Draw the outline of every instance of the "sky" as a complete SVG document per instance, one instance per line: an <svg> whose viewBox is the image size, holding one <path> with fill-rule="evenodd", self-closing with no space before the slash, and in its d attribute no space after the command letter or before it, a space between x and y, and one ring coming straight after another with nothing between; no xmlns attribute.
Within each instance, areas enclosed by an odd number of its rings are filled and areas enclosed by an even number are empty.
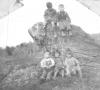
<svg viewBox="0 0 100 90"><path fill-rule="evenodd" d="M73 24L79 26L86 32L90 34L100 33L100 17L88 9L78 2L74 0L24 0L24 6L21 8L10 14L4 18L2 19L0 19L0 47L5 48L7 46L15 46L19 44L24 42L28 42L32 41L33 42L32 38L30 36L28 33L28 29L36 23L41 21L44 22L44 20L43 15L46 8L46 7L45 3L49 1L53 3L53 7L58 11L58 6L59 4L63 4L65 5L65 9L69 15L71 19L72 23Z"/></svg>

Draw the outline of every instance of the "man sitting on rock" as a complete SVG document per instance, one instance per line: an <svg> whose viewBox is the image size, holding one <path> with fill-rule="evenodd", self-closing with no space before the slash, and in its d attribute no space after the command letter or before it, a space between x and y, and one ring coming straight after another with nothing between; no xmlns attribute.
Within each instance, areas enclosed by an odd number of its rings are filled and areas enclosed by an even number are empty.
<svg viewBox="0 0 100 90"><path fill-rule="evenodd" d="M76 74L76 72L78 72L81 78L82 76L82 74L79 61L75 58L74 58L71 50L69 48L67 51L66 58L64 62L66 73L67 76L70 76L72 74L70 73Z"/></svg>
<svg viewBox="0 0 100 90"><path fill-rule="evenodd" d="M59 11L57 16L58 20L57 19L58 24L57 25L59 26L60 30L64 30L67 29L69 35L69 30L71 29L70 22L71 24L71 20L68 14L66 14L68 13L64 11L64 6L65 5L61 4L59 6Z"/></svg>
<svg viewBox="0 0 100 90"><path fill-rule="evenodd" d="M51 76L53 72L52 67L54 67L55 63L55 62L52 57L51 59L50 56L49 52L47 52L44 54L44 58L41 60L40 65L43 71L43 72L40 78L43 79L50 80L51 78Z"/></svg>
<svg viewBox="0 0 100 90"><path fill-rule="evenodd" d="M54 74L53 79L57 79L55 78L59 75L61 75L63 79L64 75L64 67L63 63L61 59L61 55L59 54L61 54L59 50L56 50L54 53L55 62L56 64L55 63Z"/></svg>
<svg viewBox="0 0 100 90"><path fill-rule="evenodd" d="M52 8L52 3L51 2L47 2L46 7L47 5L47 10L45 11L44 18L46 22L46 27L48 24L52 24L52 25L56 24L57 20L57 14L56 10Z"/></svg>

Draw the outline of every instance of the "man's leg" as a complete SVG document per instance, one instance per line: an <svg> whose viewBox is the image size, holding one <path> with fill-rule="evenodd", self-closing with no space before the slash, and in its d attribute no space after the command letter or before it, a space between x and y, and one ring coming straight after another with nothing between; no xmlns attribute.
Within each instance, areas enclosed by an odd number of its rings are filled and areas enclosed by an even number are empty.
<svg viewBox="0 0 100 90"><path fill-rule="evenodd" d="M77 70L79 74L80 78L82 78L82 72L80 66L77 66Z"/></svg>
<svg viewBox="0 0 100 90"><path fill-rule="evenodd" d="M68 35L71 36L72 36L72 32L70 22L67 27L68 27Z"/></svg>
<svg viewBox="0 0 100 90"><path fill-rule="evenodd" d="M67 76L71 76L69 67L66 67L65 71L66 71L65 75Z"/></svg>
<svg viewBox="0 0 100 90"><path fill-rule="evenodd" d="M46 69L43 69L43 72L40 78L42 79L46 79L45 78L47 74Z"/></svg>
<svg viewBox="0 0 100 90"><path fill-rule="evenodd" d="M53 80L54 78L55 80L59 72L59 68L57 67L55 67L54 72Z"/></svg>
<svg viewBox="0 0 100 90"><path fill-rule="evenodd" d="M71 36L72 36L72 30L70 28L68 31L68 35Z"/></svg>
<svg viewBox="0 0 100 90"><path fill-rule="evenodd" d="M52 70L50 71L49 71L47 75L46 80L50 80L53 72Z"/></svg>
<svg viewBox="0 0 100 90"><path fill-rule="evenodd" d="M76 67L75 67L74 68L73 67L71 71L75 76L77 72L77 71Z"/></svg>
<svg viewBox="0 0 100 90"><path fill-rule="evenodd" d="M65 75L65 72L63 68L60 73L61 73L62 79Z"/></svg>

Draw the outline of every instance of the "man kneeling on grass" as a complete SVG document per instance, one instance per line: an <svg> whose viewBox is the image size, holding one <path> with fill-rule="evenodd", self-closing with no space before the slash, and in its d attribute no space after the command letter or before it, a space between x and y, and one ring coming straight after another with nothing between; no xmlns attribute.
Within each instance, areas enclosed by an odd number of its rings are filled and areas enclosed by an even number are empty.
<svg viewBox="0 0 100 90"><path fill-rule="evenodd" d="M54 67L55 63L53 59L53 58L50 57L49 52L47 52L44 54L44 58L41 60L40 65L43 71L41 77L39 78L43 79L50 80L53 72L52 68Z"/></svg>

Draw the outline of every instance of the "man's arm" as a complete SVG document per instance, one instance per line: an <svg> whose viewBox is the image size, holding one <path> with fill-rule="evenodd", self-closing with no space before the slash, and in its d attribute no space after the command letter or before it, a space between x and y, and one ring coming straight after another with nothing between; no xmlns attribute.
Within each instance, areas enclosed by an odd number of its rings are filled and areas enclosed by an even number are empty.
<svg viewBox="0 0 100 90"><path fill-rule="evenodd" d="M80 62L75 58L73 59L76 66L80 66Z"/></svg>
<svg viewBox="0 0 100 90"><path fill-rule="evenodd" d="M48 16L48 11L47 9L44 13L44 17Z"/></svg>
<svg viewBox="0 0 100 90"><path fill-rule="evenodd" d="M71 20L67 12L66 13L66 17L71 24Z"/></svg>

